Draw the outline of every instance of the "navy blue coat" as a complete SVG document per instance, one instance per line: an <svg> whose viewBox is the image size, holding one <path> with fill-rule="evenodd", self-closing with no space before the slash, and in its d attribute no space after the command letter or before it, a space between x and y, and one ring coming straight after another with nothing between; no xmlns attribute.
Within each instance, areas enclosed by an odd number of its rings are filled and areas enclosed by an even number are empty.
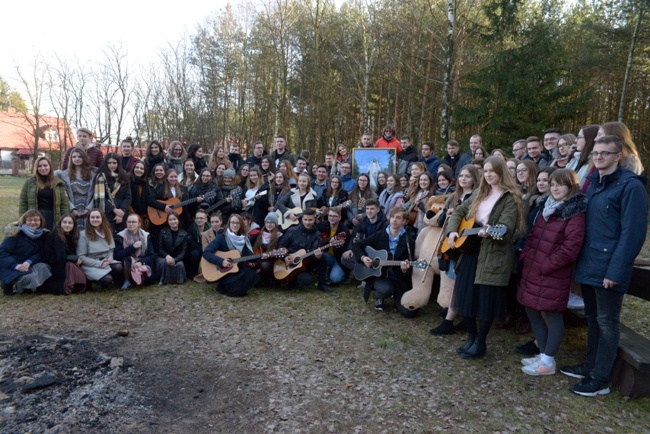
<svg viewBox="0 0 650 434"><path fill-rule="evenodd" d="M422 162L426 165L428 172L435 178L433 179L437 179L437 173L440 163L436 155L432 154L429 158L425 160L424 157L420 157L418 161L418 162Z"/></svg>
<svg viewBox="0 0 650 434"><path fill-rule="evenodd" d="M16 266L28 260L33 264L41 262L45 248L48 231L44 229L44 234L36 239L32 239L24 234L17 225L12 225L5 228L6 237L0 246L0 280L4 283L9 284L20 277L27 274L16 270Z"/></svg>
<svg viewBox="0 0 650 434"><path fill-rule="evenodd" d="M635 174L619 165L614 173L604 176L601 180L598 170L587 176L591 183L587 192L588 204L585 239L577 265L575 280L576 282L602 288L604 277L617 283L611 290L626 292L629 285L634 261L644 243L648 221L648 199L645 187L646 178Z"/></svg>

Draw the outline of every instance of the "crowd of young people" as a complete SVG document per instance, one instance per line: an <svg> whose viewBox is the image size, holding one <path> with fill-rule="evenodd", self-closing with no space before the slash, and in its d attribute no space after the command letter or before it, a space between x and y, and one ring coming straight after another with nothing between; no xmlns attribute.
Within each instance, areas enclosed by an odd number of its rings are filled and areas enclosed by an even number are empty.
<svg viewBox="0 0 650 434"><path fill-rule="evenodd" d="M68 150L62 171L55 171L48 157L37 158L34 173L21 190L19 223L8 225L0 251L0 273L4 294L37 290L60 294L83 292L93 284L128 289L131 285L182 283L188 279L205 282L207 272L225 271L215 289L228 296L243 297L254 285L286 283L288 288L311 286L315 269L317 289L331 293L331 285L344 282L356 265L373 266L368 248L388 251L396 265L362 282L366 302L374 290L376 310L386 310L390 298L400 315L411 318L418 313L401 306L401 296L412 288L410 263L415 260L415 238L424 225L429 198L444 195L447 207L435 218L448 236L451 261L447 273L455 287L444 321L430 333L441 336L458 330L453 321L459 313L469 338L457 353L466 360L487 354L487 336L495 322L505 328L518 312L525 312L536 338L523 350L533 356L522 360L524 374L549 375L556 372L555 358L564 334L562 314L572 298L581 301L570 289L574 280L582 286L590 340L586 364L561 370L584 380L572 390L584 395L605 394L618 336L617 317L633 261L644 237L630 238L631 225L646 227L647 205L643 168L627 127L619 122L585 126L575 136L552 129L545 131L543 141L536 137L514 141L511 159L499 148L489 154L478 135L472 136L468 152L461 155L458 141L448 141L444 158L439 162L432 142L424 142L419 153L407 135L397 140L394 127L387 126L374 146L365 133L359 146L396 149L398 173L351 176L352 161L348 148L341 144L320 163L310 164L310 152L291 153L283 136L276 137L274 151L268 154L261 142L254 143L251 156L244 160L239 143L210 151L195 143L187 147L175 140L166 151L158 140L150 142L142 159L133 156L133 139L125 138L118 153L103 155L90 139L92 132L80 128L78 145ZM479 241L470 248L458 248L459 226L469 219L479 228ZM606 231L590 222L602 220ZM504 228L498 237L490 229ZM253 257L240 264L236 257Z"/></svg>

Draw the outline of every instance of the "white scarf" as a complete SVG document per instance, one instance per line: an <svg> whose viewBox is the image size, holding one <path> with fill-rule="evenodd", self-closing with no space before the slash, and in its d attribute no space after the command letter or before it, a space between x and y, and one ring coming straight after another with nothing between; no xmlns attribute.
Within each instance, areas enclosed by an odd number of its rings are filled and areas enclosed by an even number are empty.
<svg viewBox="0 0 650 434"><path fill-rule="evenodd" d="M246 243L246 239L245 235L237 235L234 233L229 229L227 229L226 232L226 236L234 248L241 252L243 249Z"/></svg>

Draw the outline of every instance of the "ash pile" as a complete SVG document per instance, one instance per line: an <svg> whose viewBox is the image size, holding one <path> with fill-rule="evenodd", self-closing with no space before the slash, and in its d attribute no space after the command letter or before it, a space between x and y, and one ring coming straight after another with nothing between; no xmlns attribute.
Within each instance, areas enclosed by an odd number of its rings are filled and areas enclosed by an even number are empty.
<svg viewBox="0 0 650 434"><path fill-rule="evenodd" d="M102 353L90 341L64 337L42 336L31 336L16 338L0 337L0 432L8 433L19 432L94 432L110 430L118 426L133 426L135 413L147 413L143 399L137 395L133 386L134 370L128 360Z"/></svg>

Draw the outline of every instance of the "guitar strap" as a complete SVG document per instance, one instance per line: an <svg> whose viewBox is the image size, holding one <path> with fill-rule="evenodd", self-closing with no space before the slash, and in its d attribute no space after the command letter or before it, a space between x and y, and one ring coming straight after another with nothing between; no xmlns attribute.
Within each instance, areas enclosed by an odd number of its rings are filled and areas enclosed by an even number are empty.
<svg viewBox="0 0 650 434"><path fill-rule="evenodd" d="M410 247L408 236L409 235L405 233L406 238L405 240L406 242L409 259L409 262L411 262L413 261L411 252Z"/></svg>

